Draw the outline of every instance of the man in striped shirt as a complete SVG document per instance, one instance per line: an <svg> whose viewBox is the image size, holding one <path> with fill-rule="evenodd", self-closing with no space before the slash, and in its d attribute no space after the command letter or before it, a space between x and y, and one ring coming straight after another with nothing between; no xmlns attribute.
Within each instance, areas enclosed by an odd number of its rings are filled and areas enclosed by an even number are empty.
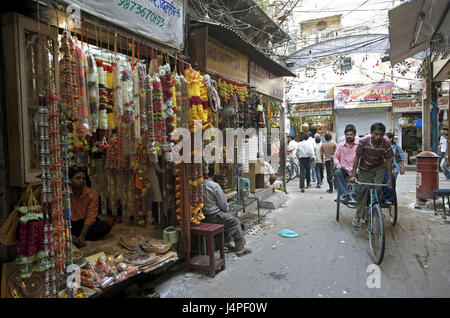
<svg viewBox="0 0 450 318"><path fill-rule="evenodd" d="M370 127L371 135L366 136L359 140L352 172L351 182L356 182L355 173L359 166L359 174L358 178L360 182L381 184L384 180L384 176L385 168L387 168L389 176L387 185L391 188L392 182L392 159L394 155L390 140L385 135L386 127L381 123L375 123ZM368 186L362 185L358 185L357 198L357 211L353 223L356 229L360 228L361 219L363 215L369 195ZM377 189L377 193L380 203L382 199L382 189Z"/></svg>

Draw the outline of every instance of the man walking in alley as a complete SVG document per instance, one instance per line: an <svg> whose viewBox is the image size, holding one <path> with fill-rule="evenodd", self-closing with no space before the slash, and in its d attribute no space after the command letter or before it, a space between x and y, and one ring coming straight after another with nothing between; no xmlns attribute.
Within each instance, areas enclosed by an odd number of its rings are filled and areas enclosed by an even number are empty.
<svg viewBox="0 0 450 318"><path fill-rule="evenodd" d="M314 167L316 171L316 173L317 183L316 188L320 188L321 185L323 181L323 157L321 151L321 147L322 145L320 136L316 136L315 139L314 154L315 158Z"/></svg>
<svg viewBox="0 0 450 318"><path fill-rule="evenodd" d="M299 171L297 171L298 167L297 161L296 158L296 151L298 143L296 141L294 136L290 134L289 139L288 147L289 153L289 161L292 163L290 167L291 167L292 171L291 170L291 175L298 175Z"/></svg>
<svg viewBox="0 0 450 318"><path fill-rule="evenodd" d="M296 154L300 164L300 188L301 192L305 192L304 187L305 189L305 177L306 179L307 187L310 187L311 180L310 176L311 166L311 161L314 157L314 150L309 141L308 140L309 136L308 132L303 135L303 140L298 144Z"/></svg>
<svg viewBox="0 0 450 318"><path fill-rule="evenodd" d="M312 161L313 157L310 162L310 175L312 179L312 182L316 182L316 173L315 169L314 164ZM314 152L315 143L315 139L313 137L313 136L312 132L309 132L309 137L307 141L309 142L312 148Z"/></svg>
<svg viewBox="0 0 450 318"><path fill-rule="evenodd" d="M335 175L335 184L338 189L341 198L347 201L355 203L356 201L351 197L349 192L347 188L345 178L353 175L353 168L356 155L356 150L358 145L355 141L356 131L355 125L349 124L345 128L345 141L341 142L338 146L335 154L333 159L334 161Z"/></svg>
<svg viewBox="0 0 450 318"><path fill-rule="evenodd" d="M322 162L324 162L326 170L327 176L327 180L329 187L330 188L326 191L332 194L333 190L333 182L332 182L334 170L333 167L333 157L336 151L337 147L336 142L335 144L332 140L331 142L332 136L329 132L324 135L325 140L322 144L320 150L322 157Z"/></svg>
<svg viewBox="0 0 450 318"><path fill-rule="evenodd" d="M225 245L229 250L233 250L238 257L251 253L251 249L245 247L246 242L242 230L240 220L228 213L228 203L225 195L219 184L218 184L211 179L214 174L214 164L206 165L204 170L203 197L204 206L202 210L205 216L204 222L209 223L222 224L224 225ZM234 240L235 246L232 245L231 240Z"/></svg>
<svg viewBox="0 0 450 318"><path fill-rule="evenodd" d="M385 168L387 168L388 174L388 180L387 184L390 189L392 186L392 159L394 155L390 140L385 135L385 128L384 124L378 122L373 124L370 129L371 135L365 137L359 140L352 172L351 183L356 181L355 173L359 167L359 172L358 181L368 183L383 183ZM358 185L357 204L357 211L352 223L356 229L361 229L361 219L363 216L368 197L368 186L362 185ZM378 188L377 193L380 202L382 199L382 189Z"/></svg>
<svg viewBox="0 0 450 318"><path fill-rule="evenodd" d="M441 130L441 135L439 143L439 166L441 166L441 163L447 151L447 148L448 138L445 137L447 133L447 137L448 135L448 128L446 127L442 127Z"/></svg>

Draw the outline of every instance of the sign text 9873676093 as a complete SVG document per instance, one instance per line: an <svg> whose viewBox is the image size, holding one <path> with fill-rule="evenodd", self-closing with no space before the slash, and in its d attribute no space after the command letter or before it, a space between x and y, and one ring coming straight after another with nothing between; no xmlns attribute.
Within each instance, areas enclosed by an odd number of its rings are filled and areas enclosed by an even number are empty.
<svg viewBox="0 0 450 318"><path fill-rule="evenodd" d="M164 18L155 13L149 9L144 7L141 5L136 3L136 2L129 0L119 0L118 2L118 6L122 6L124 8L123 9L132 11L132 13L134 9L134 13L142 18L142 19L149 20L149 17L151 22L158 26L163 27L165 22Z"/></svg>

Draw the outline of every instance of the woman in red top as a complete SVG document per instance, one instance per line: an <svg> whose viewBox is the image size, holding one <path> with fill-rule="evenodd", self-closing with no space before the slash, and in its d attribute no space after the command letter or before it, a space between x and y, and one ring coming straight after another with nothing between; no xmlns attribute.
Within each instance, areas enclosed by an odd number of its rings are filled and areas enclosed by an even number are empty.
<svg viewBox="0 0 450 318"><path fill-rule="evenodd" d="M76 168L70 168L69 172L70 184L71 217L72 233L72 239L74 244L78 247L82 247L86 245L86 240L98 240L107 234L111 230L111 226L97 217L98 213L98 196L97 191L91 188L86 185L87 174L85 169L80 167Z"/></svg>

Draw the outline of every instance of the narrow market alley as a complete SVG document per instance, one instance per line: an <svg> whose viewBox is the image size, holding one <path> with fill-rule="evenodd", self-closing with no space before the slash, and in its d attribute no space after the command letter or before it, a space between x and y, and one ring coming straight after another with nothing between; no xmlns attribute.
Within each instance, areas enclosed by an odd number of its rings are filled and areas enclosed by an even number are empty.
<svg viewBox="0 0 450 318"><path fill-rule="evenodd" d="M288 183L288 199L285 205L268 213L259 226L255 226L246 236L247 243L253 250L252 254L238 258L232 253L227 254L226 270L219 272L214 279L198 271L186 272L184 268L160 277L152 283L160 293L161 298L177 298L242 297L257 298L300 297L325 298L342 297L346 298L359 297L450 297L450 269L449 265L450 245L450 225L432 211L414 209L416 171L407 171L404 176L399 176L397 190L399 201L399 218L395 228L385 219L386 239L386 253L381 266L380 288L369 288L367 283L373 271L367 268L372 262L369 254L367 232L356 232L352 230L351 221L355 211L345 207L341 209L341 216L338 223L335 218L336 206L334 201L336 193L326 193L324 188L320 189L313 187L302 193L298 190L298 178ZM282 229L291 229L300 235L295 238L284 238L277 233ZM448 182L440 174L440 186L448 188Z"/></svg>

